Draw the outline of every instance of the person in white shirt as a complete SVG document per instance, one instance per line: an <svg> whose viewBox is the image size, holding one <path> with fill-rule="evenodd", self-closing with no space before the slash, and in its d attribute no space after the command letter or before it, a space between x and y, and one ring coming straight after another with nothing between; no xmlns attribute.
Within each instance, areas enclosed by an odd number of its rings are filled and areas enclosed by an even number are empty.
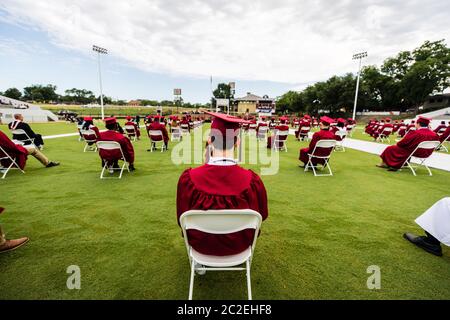
<svg viewBox="0 0 450 320"><path fill-rule="evenodd" d="M441 244L448 246L450 246L450 196L439 201L418 218L414 221L425 231L426 236L417 236L411 233L405 233L404 238L426 251L437 256L443 256Z"/></svg>

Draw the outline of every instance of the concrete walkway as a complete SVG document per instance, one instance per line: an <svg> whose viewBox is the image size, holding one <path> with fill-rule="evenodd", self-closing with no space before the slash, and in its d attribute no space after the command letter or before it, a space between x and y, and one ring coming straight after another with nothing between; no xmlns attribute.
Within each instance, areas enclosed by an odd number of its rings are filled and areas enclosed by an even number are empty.
<svg viewBox="0 0 450 320"><path fill-rule="evenodd" d="M343 142L344 147L373 154L380 155L389 145L379 143L360 140L348 138ZM426 164L431 168L442 169L440 170L450 171L450 154L446 154L437 152L434 152L430 158L426 160ZM420 163L413 158L413 163Z"/></svg>
<svg viewBox="0 0 450 320"><path fill-rule="evenodd" d="M343 143L344 147L360 151L377 155L381 155L382 153L388 145L375 142L372 142L355 139L350 138L346 138ZM432 156L425 162L430 168L434 168L444 170L450 172L450 154L434 152ZM295 136L295 129L290 129L290 134ZM418 164L419 162L413 158L412 162Z"/></svg>

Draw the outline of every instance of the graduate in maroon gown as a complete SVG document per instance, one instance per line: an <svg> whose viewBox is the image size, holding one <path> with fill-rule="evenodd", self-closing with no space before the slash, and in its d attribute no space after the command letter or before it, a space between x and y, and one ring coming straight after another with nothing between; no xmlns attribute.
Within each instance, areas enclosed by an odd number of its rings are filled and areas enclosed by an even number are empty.
<svg viewBox="0 0 450 320"><path fill-rule="evenodd" d="M101 132L98 141L114 141L119 143L126 161L129 163L129 167L130 171L134 171L135 169L134 165L135 155L133 146L129 138L125 136L117 131L117 126L118 124L116 118L107 118L104 120L107 131ZM102 150L100 155L102 160L110 160L113 162L113 166L117 168L118 167L117 160L118 156L115 151Z"/></svg>
<svg viewBox="0 0 450 320"><path fill-rule="evenodd" d="M320 118L320 131L315 133L310 143L308 148L301 149L299 159L301 161L306 165L308 163L309 159L308 153L313 152L316 145L318 141L323 140L335 140L335 134L330 130L330 126L333 121L330 117L325 116ZM313 165L322 164L326 161L322 159L313 158ZM330 150L321 150L321 152L315 155L322 156L328 155Z"/></svg>
<svg viewBox="0 0 450 320"><path fill-rule="evenodd" d="M140 139L140 134L141 136L140 130L137 124L137 123L132 121L132 117L131 116L127 116L126 119L127 120L125 124L125 126L133 126L135 130L136 134L136 138L139 139Z"/></svg>
<svg viewBox="0 0 450 320"><path fill-rule="evenodd" d="M440 125L435 129L433 131L438 134L442 134L447 128L447 126L445 122L446 121L441 121Z"/></svg>
<svg viewBox="0 0 450 320"><path fill-rule="evenodd" d="M149 131L154 130L159 130L161 131L163 136L161 140L161 136L151 136L152 141L159 141L164 140L164 145L165 143L166 150L168 150L168 147L169 135L165 125L162 121L163 117L157 115L157 116L154 117L154 121L149 125L148 129Z"/></svg>
<svg viewBox="0 0 450 320"><path fill-rule="evenodd" d="M380 135L384 132L386 128L392 128L395 126L391 123L391 119L390 118L386 118L383 125L379 127L377 131L372 134L372 137L376 140L378 139Z"/></svg>
<svg viewBox="0 0 450 320"><path fill-rule="evenodd" d="M416 130L410 132L400 141L395 145L387 147L381 155L382 163L376 166L383 168L388 168L392 171L399 170L411 154L421 142L428 141L439 141L438 135L429 129L430 119L420 116L416 123ZM431 155L429 151L419 150L414 156L426 158Z"/></svg>
<svg viewBox="0 0 450 320"><path fill-rule="evenodd" d="M222 114L207 112L214 117L211 127L211 134L208 142L213 154L209 159L208 163L195 169L187 169L181 176L178 183L177 196L177 220L178 224L182 214L190 210L252 209L260 213L264 221L268 216L268 207L266 190L262 181L258 175L252 171L244 169L237 164L234 158L234 150L238 143L239 124L246 121L238 118ZM189 243L197 251L203 254L219 256L233 255L244 251L253 243L254 229L248 229L236 233L221 235L214 235L195 230L188 230Z"/></svg>
<svg viewBox="0 0 450 320"><path fill-rule="evenodd" d="M439 139L442 144L450 135L450 123L449 125L445 131L440 135L439 134Z"/></svg>
<svg viewBox="0 0 450 320"><path fill-rule="evenodd" d="M289 131L289 127L287 124L288 119L286 117L282 117L278 120L280 120L280 125L276 126L274 129L274 135L273 135L270 137L268 137L267 144L267 148L270 149L274 146L272 144L278 131ZM280 142L278 147L282 147L284 143L285 142ZM286 138L287 140L287 135Z"/></svg>

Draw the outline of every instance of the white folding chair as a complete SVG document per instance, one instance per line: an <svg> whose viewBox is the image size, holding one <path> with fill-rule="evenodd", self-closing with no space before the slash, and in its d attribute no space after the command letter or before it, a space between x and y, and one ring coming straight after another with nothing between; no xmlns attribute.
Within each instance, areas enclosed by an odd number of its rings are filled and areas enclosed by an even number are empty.
<svg viewBox="0 0 450 320"><path fill-rule="evenodd" d="M345 148L343 144L344 141L348 134L347 131L342 130L342 131L339 130L334 134L340 138L340 142L339 140L336 140L336 145L334 149L334 151L339 152L345 152Z"/></svg>
<svg viewBox="0 0 450 320"><path fill-rule="evenodd" d="M181 134L184 135L189 135L190 133L189 129L189 125L187 124L182 124L180 125L181 129Z"/></svg>
<svg viewBox="0 0 450 320"><path fill-rule="evenodd" d="M3 159L4 160L8 160L10 163L11 164L7 167L3 167L0 165L0 173L3 173L1 179L5 179L6 176L8 172L12 169L17 169L21 171L23 173L25 173L25 171L20 168L16 161L16 158L11 157L0 145L0 164Z"/></svg>
<svg viewBox="0 0 450 320"><path fill-rule="evenodd" d="M171 141L178 141L178 142L182 140L182 133L180 127L172 127L171 130Z"/></svg>
<svg viewBox="0 0 450 320"><path fill-rule="evenodd" d="M308 138L308 133L310 132L311 128L310 126L303 126L305 127L301 127L299 133L299 140L303 140Z"/></svg>
<svg viewBox="0 0 450 320"><path fill-rule="evenodd" d="M279 151L283 151L288 152L287 144L287 140L289 133L288 129L284 131L276 130L274 138L274 140L272 143L272 149L278 152Z"/></svg>
<svg viewBox="0 0 450 320"><path fill-rule="evenodd" d="M84 152L90 151L95 152L97 151L97 147L96 143L97 141L97 137L95 131L91 129L88 130L81 130L82 136L86 143L84 149L83 153ZM95 139L93 138L94 136L95 138Z"/></svg>
<svg viewBox="0 0 450 320"><path fill-rule="evenodd" d="M260 126L257 132L257 139L260 140L265 140L268 132L268 127L266 126Z"/></svg>
<svg viewBox="0 0 450 320"><path fill-rule="evenodd" d="M125 124L124 129L129 139L133 142L135 142L137 139L137 133L136 128L132 125L126 125Z"/></svg>
<svg viewBox="0 0 450 320"><path fill-rule="evenodd" d="M440 141L426 141L421 143L420 143L407 159L402 166L402 168L404 168L408 167L412 172L414 176L417 176L415 169L419 168L419 166L423 166L428 170L429 176L432 176L432 173L428 166L424 163L429 157L424 158L420 158L413 155L420 149L425 150L436 150L436 148L440 145ZM412 158L417 158L420 163L417 165L413 165L411 162ZM431 156L432 152L430 155Z"/></svg>
<svg viewBox="0 0 450 320"><path fill-rule="evenodd" d="M121 159L117 159L123 161L123 165L119 168L114 168L113 165L104 160L104 162L105 162L100 175L100 179L113 179L116 177L106 177L104 176L105 170L120 170L120 173L118 179L121 179L124 170L127 169L128 172L130 172L128 163L125 159L121 146L118 142L112 141L97 141L96 144L99 150L99 151L104 150L108 151L119 150L121 155Z"/></svg>
<svg viewBox="0 0 450 320"><path fill-rule="evenodd" d="M333 176L333 175L329 162L331 155L332 154L337 142L336 140L319 140L316 145L312 153L309 153L308 156L309 158L304 171L307 172L310 168L313 170L314 176ZM323 159L325 162L323 165L323 169L328 168L329 173L327 174L318 174L314 165L312 161L313 158L319 159ZM326 149L331 149L329 155L325 156L318 156L316 155L316 151L321 148Z"/></svg>
<svg viewBox="0 0 450 320"><path fill-rule="evenodd" d="M251 123L250 125L249 123L249 127L247 132L249 136L251 135L256 136L257 128L257 124L255 124Z"/></svg>
<svg viewBox="0 0 450 320"><path fill-rule="evenodd" d="M16 139L23 142L25 143L23 144L27 144L29 142L30 142L29 144L34 145L34 138L32 138L22 129L14 129L10 132L14 135L24 136L27 138L25 139Z"/></svg>
<svg viewBox="0 0 450 320"><path fill-rule="evenodd" d="M447 147L446 148L445 143L450 142L450 134L436 149L436 151L440 151L448 153L449 151Z"/></svg>
<svg viewBox="0 0 450 320"><path fill-rule="evenodd" d="M161 152L165 151L166 147L165 145L164 138L163 134L161 130L149 130L148 133L150 140L151 144L150 151L153 152L153 150L160 149L161 149ZM162 139L160 140L153 140L152 136L153 137L159 137ZM159 146L158 148L158 144L161 144L160 148Z"/></svg>
<svg viewBox="0 0 450 320"><path fill-rule="evenodd" d="M353 136L354 128L355 130L355 125L351 124L353 125L347 125L346 128L348 135L348 136L352 137ZM364 134L364 131L363 132Z"/></svg>
<svg viewBox="0 0 450 320"><path fill-rule="evenodd" d="M80 141L84 140L84 139L81 133L81 130L83 126L81 125L77 125L78 132L80 133L79 138L78 140Z"/></svg>
<svg viewBox="0 0 450 320"><path fill-rule="evenodd" d="M391 127L386 127L388 128L384 128L382 132L380 134L378 138L379 141L383 143L387 141L388 142L390 143L390 135L392 134L393 130L393 128Z"/></svg>
<svg viewBox="0 0 450 320"><path fill-rule="evenodd" d="M257 240L262 220L261 216L258 212L248 209L242 210L210 210L206 211L194 210L188 211L182 214L180 218L180 222L191 267L189 293L189 300L192 300L193 294L194 277L196 271L246 271L248 299L252 299L250 270L255 247ZM211 234L228 234L237 232L248 229L254 229L254 238L252 244L244 251L236 255L224 256L218 256L206 255L198 252L190 246L187 231L192 229ZM244 264L246 266L239 267Z"/></svg>

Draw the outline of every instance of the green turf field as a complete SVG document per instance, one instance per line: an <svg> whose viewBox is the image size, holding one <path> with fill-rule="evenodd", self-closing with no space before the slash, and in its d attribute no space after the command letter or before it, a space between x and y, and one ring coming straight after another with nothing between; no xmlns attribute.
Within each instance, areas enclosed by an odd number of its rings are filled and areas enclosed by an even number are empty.
<svg viewBox="0 0 450 320"><path fill-rule="evenodd" d="M187 166L172 165L170 153L146 153L149 143L145 138L135 144L137 172L126 173L121 181L99 179L100 159L96 153L83 153L83 144L74 137L47 140L44 152L49 158L62 162L60 167L45 169L33 157L28 160L26 174L10 173L0 184L0 205L7 208L0 221L9 238L29 236L31 240L26 246L9 253L0 254L0 299L187 299L190 269L183 240L176 221L175 200L178 177ZM430 177L421 169L417 178L408 171L389 172L374 167L380 161L377 156L348 149L346 153L334 153L331 162L335 176L317 178L299 168L298 149L308 144L289 137L289 152L280 154L280 170L278 175L263 177L269 200L269 218L263 224L252 268L253 299L450 299L450 250L446 247L442 258L432 256L406 242L401 235L407 231L420 233L420 229L413 220L442 197L450 196L450 173L433 169L434 176ZM196 278L193 299L246 299L245 274L213 272ZM76 132L75 124L32 125L43 135ZM68 290L66 268L77 264L81 269L81 290ZM381 290L368 290L366 283L369 276L366 271L372 264L381 267ZM259 173L259 166L247 166Z"/></svg>

